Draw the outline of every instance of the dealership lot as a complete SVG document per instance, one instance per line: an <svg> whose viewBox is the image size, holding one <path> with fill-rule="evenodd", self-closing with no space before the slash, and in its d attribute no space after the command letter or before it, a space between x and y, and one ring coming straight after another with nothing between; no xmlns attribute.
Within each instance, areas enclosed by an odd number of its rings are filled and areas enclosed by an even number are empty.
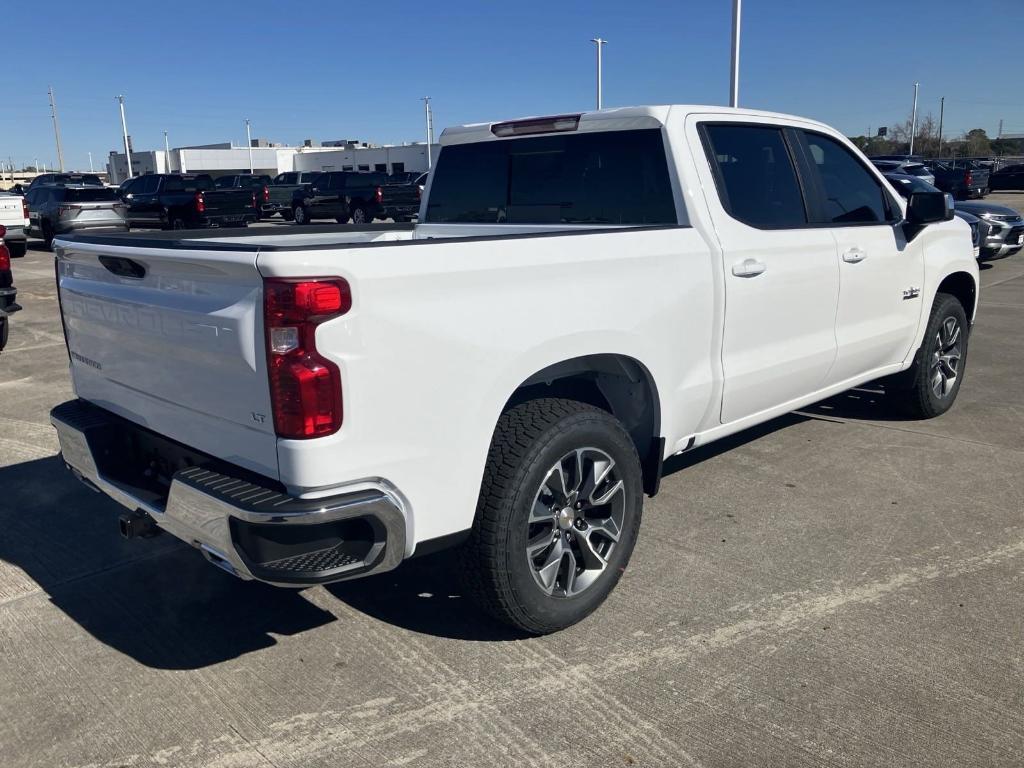
<svg viewBox="0 0 1024 768"><path fill-rule="evenodd" d="M392 765L1020 765L1024 758L1024 617L1020 608L1024 563L1024 341L1024 260L1019 255L987 266L965 384L954 410L933 422L903 422L886 411L884 392L854 391L671 462L659 496L647 504L643 534L624 580L601 611L575 628L548 637L522 640L483 618L459 596L452 568L444 554L412 562L389 574L299 593L237 582L170 537L125 543L117 534L117 505L79 485L62 467L46 413L70 394L49 254L35 248L14 266L23 311L14 316L10 347L0 358L0 647L6 662L0 670L4 766L67 765L369 766ZM1022 194L990 196L1020 208Z"/></svg>

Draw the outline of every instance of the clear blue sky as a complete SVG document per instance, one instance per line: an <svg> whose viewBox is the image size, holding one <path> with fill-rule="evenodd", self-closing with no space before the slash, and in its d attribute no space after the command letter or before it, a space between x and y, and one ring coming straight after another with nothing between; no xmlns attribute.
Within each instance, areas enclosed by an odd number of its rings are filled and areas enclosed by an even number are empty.
<svg viewBox="0 0 1024 768"><path fill-rule="evenodd" d="M111 4L62 0L35 2L4 2L4 84L0 105L0 155L20 165L37 157L50 168L56 159L46 86L55 87L67 167L87 168L90 150L99 168L121 139L115 95L126 95L128 123L136 149L162 147L165 128L173 146L231 140L244 145L244 118L251 118L255 136L291 143L307 139L358 138L380 142L419 140L423 137L421 95L433 97L436 131L450 124L593 108L594 52L590 37L605 36L605 107L655 103L722 103L727 99L731 0L538 1L533 0L358 3L205 0ZM1024 132L1024 0L859 0L744 0L741 104L816 117L852 135L908 118L914 80L921 81L921 110L938 116L939 96L946 96L946 135L981 126L994 135L1001 117L1007 130Z"/></svg>

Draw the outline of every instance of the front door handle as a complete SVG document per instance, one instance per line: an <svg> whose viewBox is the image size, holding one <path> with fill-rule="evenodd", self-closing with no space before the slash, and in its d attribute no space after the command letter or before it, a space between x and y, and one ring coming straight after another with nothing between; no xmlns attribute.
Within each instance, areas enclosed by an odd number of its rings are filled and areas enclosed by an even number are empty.
<svg viewBox="0 0 1024 768"><path fill-rule="evenodd" d="M733 265L732 270L733 275L740 277L755 277L765 272L767 268L765 264L752 258L748 258L740 263Z"/></svg>
<svg viewBox="0 0 1024 768"><path fill-rule="evenodd" d="M867 257L867 253L859 248L855 247L844 252L842 256L843 261L850 263L858 263Z"/></svg>

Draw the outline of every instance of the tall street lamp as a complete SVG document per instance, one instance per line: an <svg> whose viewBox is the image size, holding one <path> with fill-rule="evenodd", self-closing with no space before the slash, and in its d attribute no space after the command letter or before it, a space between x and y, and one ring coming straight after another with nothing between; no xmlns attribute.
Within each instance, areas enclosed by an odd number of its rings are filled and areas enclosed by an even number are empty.
<svg viewBox="0 0 1024 768"><path fill-rule="evenodd" d="M602 110L602 51L603 47L608 41L598 37L590 40L596 45L596 110Z"/></svg>

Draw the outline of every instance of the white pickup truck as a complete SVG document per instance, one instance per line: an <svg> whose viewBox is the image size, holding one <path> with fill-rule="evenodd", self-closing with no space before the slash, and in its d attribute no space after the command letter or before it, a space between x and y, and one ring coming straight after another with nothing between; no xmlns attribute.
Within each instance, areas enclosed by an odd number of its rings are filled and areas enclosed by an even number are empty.
<svg viewBox="0 0 1024 768"><path fill-rule="evenodd" d="M905 202L843 136L819 122L777 114L699 106L654 106L448 128L415 226L311 227L230 233L184 232L59 237L55 242L59 294L76 396L51 412L65 463L79 478L128 507L120 526L128 537L166 530L198 548L211 562L243 578L299 587L387 571L415 555L454 545L471 594L499 618L533 634L564 628L593 611L615 587L637 541L643 496L656 494L664 459L883 376L893 397L922 419L949 409L963 380L969 333L978 299L978 274L969 231L943 193L914 193Z"/></svg>
<svg viewBox="0 0 1024 768"><path fill-rule="evenodd" d="M27 246L27 231L29 224L29 214L28 207L23 196L0 192L0 226L4 226L6 230L5 241L12 257L22 257L26 254Z"/></svg>

